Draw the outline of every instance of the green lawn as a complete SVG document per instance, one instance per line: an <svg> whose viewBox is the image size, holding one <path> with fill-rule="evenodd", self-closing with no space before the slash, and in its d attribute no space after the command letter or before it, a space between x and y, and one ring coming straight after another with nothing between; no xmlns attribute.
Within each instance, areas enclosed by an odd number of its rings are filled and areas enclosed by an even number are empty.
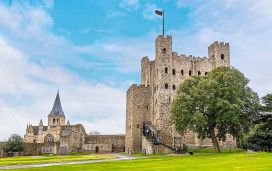
<svg viewBox="0 0 272 171"><path fill-rule="evenodd" d="M162 156L170 154L168 153L160 153L156 154L146 154L146 156ZM144 156L144 154L142 153L138 153L134 154L131 156L141 157L139 156Z"/></svg>
<svg viewBox="0 0 272 171"><path fill-rule="evenodd" d="M254 153L250 154L246 153L230 153L212 154L210 153L206 154L202 153L204 154L190 155L168 156L160 157L144 158L132 160L115 161L107 162L94 163L84 164L66 165L43 167L38 168L17 169L20 170L272 170L272 153Z"/></svg>
<svg viewBox="0 0 272 171"><path fill-rule="evenodd" d="M0 165L7 165L26 164L43 163L60 162L79 161L85 160L89 160L104 159L116 158L116 157L106 154L101 154L99 155L93 155L75 156L57 156L49 157L39 156L35 157L29 156L22 156L11 158L0 158Z"/></svg>
<svg viewBox="0 0 272 171"><path fill-rule="evenodd" d="M201 153L214 153L214 149L188 149L188 152ZM224 153L234 153L245 152L244 150L238 149L221 149L221 152Z"/></svg>

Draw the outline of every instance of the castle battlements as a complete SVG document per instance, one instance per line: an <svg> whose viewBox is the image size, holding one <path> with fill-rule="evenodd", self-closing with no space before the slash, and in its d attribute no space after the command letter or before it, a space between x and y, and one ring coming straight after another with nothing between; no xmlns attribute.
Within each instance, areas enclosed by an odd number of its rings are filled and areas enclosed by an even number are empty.
<svg viewBox="0 0 272 171"><path fill-rule="evenodd" d="M142 139L143 125L144 122L150 122L156 129L161 130L161 133L174 137L179 136L170 122L171 114L171 104L176 95L177 89L185 80L193 75L197 75L199 76L208 74L212 69L221 66L226 66L230 67L230 60L229 43L219 42L216 41L208 47L208 57L202 57L190 55L187 56L183 54L180 55L176 52L172 52L172 36L167 35L166 37L159 35L155 42L155 60L151 60L146 56L141 59L141 85L134 84L128 89L127 94L126 126L126 152L130 153L137 153L141 152L143 148L148 148ZM184 144L195 145L211 145L211 141L200 141L194 133L190 132L185 135ZM174 139L165 138L169 146L173 146ZM163 153L168 151L159 151Z"/></svg>

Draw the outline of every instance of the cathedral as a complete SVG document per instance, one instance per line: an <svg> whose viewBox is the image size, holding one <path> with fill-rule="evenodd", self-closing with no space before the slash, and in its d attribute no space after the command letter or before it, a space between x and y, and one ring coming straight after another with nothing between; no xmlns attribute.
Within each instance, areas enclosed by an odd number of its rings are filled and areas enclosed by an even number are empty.
<svg viewBox="0 0 272 171"><path fill-rule="evenodd" d="M65 124L65 115L62 109L59 92L58 90L56 97L53 107L48 117L48 125L44 127L43 120L40 121L39 126L27 125L26 133L24 136L24 140L26 147L22 155L27 155L31 154L35 155L40 154L59 154L63 155L75 152L98 153L124 152L125 146L125 135L87 135L84 128L82 124L71 125L69 121Z"/></svg>
<svg viewBox="0 0 272 171"><path fill-rule="evenodd" d="M69 120L66 125L65 124L65 115L62 109L59 93L59 91L58 90L57 94L53 107L49 115L48 116L48 126L44 126L43 122L44 121L40 120L39 126L37 126L27 125L26 133L24 136L24 141L27 142L39 143L50 142L59 142L60 140L60 134L62 126L66 126L70 126Z"/></svg>

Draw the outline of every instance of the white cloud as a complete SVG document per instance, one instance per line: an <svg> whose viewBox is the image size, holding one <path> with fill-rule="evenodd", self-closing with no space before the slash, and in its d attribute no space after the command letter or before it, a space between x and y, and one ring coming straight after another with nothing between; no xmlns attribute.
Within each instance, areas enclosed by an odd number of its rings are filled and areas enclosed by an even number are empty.
<svg viewBox="0 0 272 171"><path fill-rule="evenodd" d="M106 15L108 18L112 18L120 16L126 16L126 13L119 11L108 10L106 13Z"/></svg>
<svg viewBox="0 0 272 171"><path fill-rule="evenodd" d="M110 133L114 130L118 133L124 133L125 121L125 89L118 89L93 81L85 81L76 74L59 66L42 66L28 60L22 52L10 46L0 37L0 78L0 117L2 118L0 121L0 139L8 138L9 134L15 132L23 135L27 122L37 126L41 117L46 125L47 121L47 114L51 111L56 93L56 90L59 86L62 105L67 119L73 124L82 123L87 125L87 132L89 127L93 129L101 131L103 133ZM88 125L95 125L95 127L90 126Z"/></svg>
<svg viewBox="0 0 272 171"><path fill-rule="evenodd" d="M140 5L139 0L122 0L122 1L119 5L120 7L125 9L129 11L135 10L139 9Z"/></svg>
<svg viewBox="0 0 272 171"><path fill-rule="evenodd" d="M143 15L144 19L153 20L159 18L163 19L161 18L163 17L158 15L154 12L157 10L163 11L159 8L156 8L158 7L154 4L145 4L145 8L143 12Z"/></svg>
<svg viewBox="0 0 272 171"><path fill-rule="evenodd" d="M232 0L219 2L215 0L205 1L195 0L197 1L186 1L180 0L181 5L177 4L177 7L187 6L191 11L189 15L191 22L195 23L195 25L189 29L195 33L186 33L190 30L171 30L170 33L173 34L173 49L179 49L183 53L202 56L207 55L207 47L214 41L222 41L230 43L231 52L231 64L235 67L240 70L251 80L250 84L254 90L258 92L260 96L264 95L272 92L272 80L266 73L272 73L271 62L272 51L271 51L272 43L268 37L272 37L272 12L271 8L272 2L267 0L256 1L252 0Z"/></svg>

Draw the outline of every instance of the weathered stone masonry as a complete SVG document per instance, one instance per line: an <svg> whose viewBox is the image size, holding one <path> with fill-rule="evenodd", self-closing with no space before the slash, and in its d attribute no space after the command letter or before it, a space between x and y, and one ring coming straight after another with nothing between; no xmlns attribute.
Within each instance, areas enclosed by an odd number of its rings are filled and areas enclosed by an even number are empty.
<svg viewBox="0 0 272 171"><path fill-rule="evenodd" d="M170 124L170 111L171 103L175 97L178 86L184 82L184 80L195 74L196 75L204 75L211 71L214 68L220 66L226 66L230 67L230 62L229 43L215 42L208 47L208 57L202 57L204 58L183 55L179 55L175 52L172 52L172 37L159 35L156 40L155 45L156 45L155 52L156 56L154 61L150 61L147 57L143 57L141 61L141 84L138 86L134 84L128 89L127 94L126 121L126 152L131 153L137 153L142 151L143 145L142 140L143 122L150 122L157 129L161 130L161 138L169 144L174 144L174 137L183 137L182 143L192 146L210 146L212 145L209 139L202 141L198 139L196 134L189 132L184 135L179 135L174 129L173 125ZM235 146L235 142L229 135L227 140L228 144L220 143L223 147L223 145Z"/></svg>

